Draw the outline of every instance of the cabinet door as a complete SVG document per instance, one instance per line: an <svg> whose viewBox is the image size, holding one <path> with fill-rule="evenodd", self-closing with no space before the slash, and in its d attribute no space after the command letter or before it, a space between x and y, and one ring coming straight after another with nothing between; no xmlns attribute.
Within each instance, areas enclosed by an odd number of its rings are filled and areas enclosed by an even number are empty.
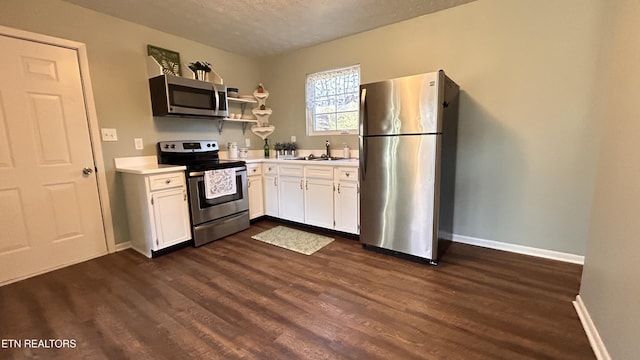
<svg viewBox="0 0 640 360"><path fill-rule="evenodd" d="M347 181L340 181L336 183L335 200L335 219L336 223L335 228L337 230L355 234L359 234L359 188L357 182Z"/></svg>
<svg viewBox="0 0 640 360"><path fill-rule="evenodd" d="M279 188L279 210L280 218L298 222L304 222L304 205L303 182L303 178L301 177L279 176L278 184Z"/></svg>
<svg viewBox="0 0 640 360"><path fill-rule="evenodd" d="M155 246L155 250L161 249L191 239L191 234L189 212L187 202L186 189L183 187L170 190L160 191L152 193L152 199L154 218L153 220L154 224L156 239L154 239Z"/></svg>
<svg viewBox="0 0 640 360"><path fill-rule="evenodd" d="M249 209L249 214L251 220L258 217L264 215L263 190L262 177L259 175L255 176L248 176L248 187Z"/></svg>
<svg viewBox="0 0 640 360"><path fill-rule="evenodd" d="M278 177L275 175L265 175L263 187L264 191L264 211L266 215L275 217L279 217L278 185Z"/></svg>
<svg viewBox="0 0 640 360"><path fill-rule="evenodd" d="M334 185L333 180L309 178L305 180L304 193L304 215L306 224L330 229L334 229Z"/></svg>

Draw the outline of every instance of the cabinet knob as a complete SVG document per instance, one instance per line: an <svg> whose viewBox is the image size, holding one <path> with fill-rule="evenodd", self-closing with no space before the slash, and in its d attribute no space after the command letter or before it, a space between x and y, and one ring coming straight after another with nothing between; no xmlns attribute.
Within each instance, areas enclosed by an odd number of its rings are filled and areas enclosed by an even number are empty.
<svg viewBox="0 0 640 360"><path fill-rule="evenodd" d="M254 168L254 169L251 170L253 171L254 173L258 170Z"/></svg>
<svg viewBox="0 0 640 360"><path fill-rule="evenodd" d="M171 179L166 179L165 182L166 184L170 184L171 183Z"/></svg>
<svg viewBox="0 0 640 360"><path fill-rule="evenodd" d="M350 172L346 172L345 174L348 178L350 176Z"/></svg>

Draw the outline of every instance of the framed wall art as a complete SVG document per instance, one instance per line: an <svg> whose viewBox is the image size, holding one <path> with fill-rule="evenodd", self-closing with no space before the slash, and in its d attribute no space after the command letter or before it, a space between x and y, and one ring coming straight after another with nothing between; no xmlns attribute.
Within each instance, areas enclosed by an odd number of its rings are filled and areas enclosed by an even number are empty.
<svg viewBox="0 0 640 360"><path fill-rule="evenodd" d="M160 66L165 74L177 76L181 76L180 56L179 53L171 50L165 49L151 45L147 45L148 55L153 57Z"/></svg>

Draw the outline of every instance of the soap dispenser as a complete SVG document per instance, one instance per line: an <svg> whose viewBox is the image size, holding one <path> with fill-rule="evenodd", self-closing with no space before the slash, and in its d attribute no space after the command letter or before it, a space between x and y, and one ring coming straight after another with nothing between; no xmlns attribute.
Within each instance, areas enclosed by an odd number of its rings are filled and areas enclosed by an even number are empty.
<svg viewBox="0 0 640 360"><path fill-rule="evenodd" d="M343 157L346 158L350 158L350 149L346 143L342 145L344 145L343 152Z"/></svg>

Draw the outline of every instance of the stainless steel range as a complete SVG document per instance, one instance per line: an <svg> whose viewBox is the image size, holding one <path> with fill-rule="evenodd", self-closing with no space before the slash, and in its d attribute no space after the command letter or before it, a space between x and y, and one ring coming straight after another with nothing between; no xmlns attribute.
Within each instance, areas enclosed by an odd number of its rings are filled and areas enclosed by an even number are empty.
<svg viewBox="0 0 640 360"><path fill-rule="evenodd" d="M186 141L166 141L158 143L158 153L159 163L165 164L182 165L187 167L186 173L192 229L195 246L199 246L248 228L249 224L247 181L247 172L245 163L241 161L219 159L219 147L217 141L209 140L190 140ZM208 187L210 179L215 175L223 178L226 174L228 184L235 181L235 186L231 185L225 189L232 190L211 197L209 190L205 184L206 177Z"/></svg>

